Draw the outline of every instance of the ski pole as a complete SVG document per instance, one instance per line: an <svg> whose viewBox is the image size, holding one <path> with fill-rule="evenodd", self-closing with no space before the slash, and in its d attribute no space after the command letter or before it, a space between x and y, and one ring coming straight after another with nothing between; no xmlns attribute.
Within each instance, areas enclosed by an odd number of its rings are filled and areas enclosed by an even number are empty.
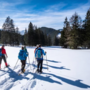
<svg viewBox="0 0 90 90"><path fill-rule="evenodd" d="M35 67L34 63L35 65L34 61L34 57L33 56L33 60L32 64L34 68L33 69L33 73L35 68Z"/></svg>
<svg viewBox="0 0 90 90"><path fill-rule="evenodd" d="M15 68L17 64L19 59L18 59L14 67Z"/></svg>
<svg viewBox="0 0 90 90"><path fill-rule="evenodd" d="M47 69L48 71L48 64L47 59L47 55L46 53L46 57Z"/></svg>
<svg viewBox="0 0 90 90"><path fill-rule="evenodd" d="M29 56L28 54L28 59L30 65L30 60L29 57ZM30 66L30 70L31 70L31 66Z"/></svg>

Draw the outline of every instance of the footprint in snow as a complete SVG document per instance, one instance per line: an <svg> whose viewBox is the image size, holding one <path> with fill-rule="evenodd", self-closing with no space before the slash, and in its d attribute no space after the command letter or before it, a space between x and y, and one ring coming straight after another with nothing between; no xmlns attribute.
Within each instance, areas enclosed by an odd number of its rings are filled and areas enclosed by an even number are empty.
<svg viewBox="0 0 90 90"><path fill-rule="evenodd" d="M31 88L34 88L36 84L36 81L33 81L31 85Z"/></svg>

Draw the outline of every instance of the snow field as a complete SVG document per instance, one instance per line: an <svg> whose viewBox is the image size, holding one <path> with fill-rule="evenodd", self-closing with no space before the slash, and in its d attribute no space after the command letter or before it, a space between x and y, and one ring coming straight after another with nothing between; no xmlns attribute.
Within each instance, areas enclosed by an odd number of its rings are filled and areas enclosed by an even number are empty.
<svg viewBox="0 0 90 90"><path fill-rule="evenodd" d="M43 72L42 74L38 74L34 73L36 68L36 62L34 58L34 48L36 47L28 47L27 49L29 53L29 58L28 56L27 61L25 69L26 69L25 74L18 76L18 71L20 70L21 66L20 60L19 60L18 59L18 55L19 51L21 48L19 47L11 47L7 46L6 48L5 46L8 55L7 62L8 60L8 64L10 64L10 67L8 68L3 69L5 65L4 66L4 62L2 62L2 70L0 70L0 90L17 90L15 89L22 90L90 90L90 68L90 50L77 50L63 49L59 47L42 47L47 53L47 62L46 60L46 56L44 56L43 67ZM19 61L14 69L14 67L17 61L17 60ZM29 63L30 61L30 65ZM48 63L48 66L47 65ZM48 68L48 71L47 69Z"/></svg>

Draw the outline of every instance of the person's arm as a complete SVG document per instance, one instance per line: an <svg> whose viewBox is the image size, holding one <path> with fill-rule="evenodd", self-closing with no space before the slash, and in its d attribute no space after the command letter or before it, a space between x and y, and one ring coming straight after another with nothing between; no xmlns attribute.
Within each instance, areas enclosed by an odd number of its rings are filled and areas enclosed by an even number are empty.
<svg viewBox="0 0 90 90"><path fill-rule="evenodd" d="M26 58L28 55L25 51L24 54Z"/></svg>
<svg viewBox="0 0 90 90"><path fill-rule="evenodd" d="M42 50L43 55L46 55L46 51L45 53L43 49Z"/></svg>

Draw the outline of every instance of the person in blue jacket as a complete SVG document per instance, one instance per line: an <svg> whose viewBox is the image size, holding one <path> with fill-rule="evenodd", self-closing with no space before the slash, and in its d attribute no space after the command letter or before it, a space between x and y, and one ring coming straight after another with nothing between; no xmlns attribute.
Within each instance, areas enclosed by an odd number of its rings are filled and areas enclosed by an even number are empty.
<svg viewBox="0 0 90 90"><path fill-rule="evenodd" d="M25 50L26 54L30 55L29 54L27 50L26 46L24 46L24 52ZM26 59L27 61L27 56Z"/></svg>
<svg viewBox="0 0 90 90"><path fill-rule="evenodd" d="M46 51L45 53L44 51L41 47L41 45L40 43L38 49L36 49L35 53L35 57L37 60L37 72L38 72L42 73L42 69L43 61L43 55L46 55Z"/></svg>
<svg viewBox="0 0 90 90"><path fill-rule="evenodd" d="M22 65L21 66L21 70L23 74L25 70L25 68L24 70L26 62L26 57L29 55L25 52L24 47L22 47L22 50L20 50L18 57L20 60Z"/></svg>

